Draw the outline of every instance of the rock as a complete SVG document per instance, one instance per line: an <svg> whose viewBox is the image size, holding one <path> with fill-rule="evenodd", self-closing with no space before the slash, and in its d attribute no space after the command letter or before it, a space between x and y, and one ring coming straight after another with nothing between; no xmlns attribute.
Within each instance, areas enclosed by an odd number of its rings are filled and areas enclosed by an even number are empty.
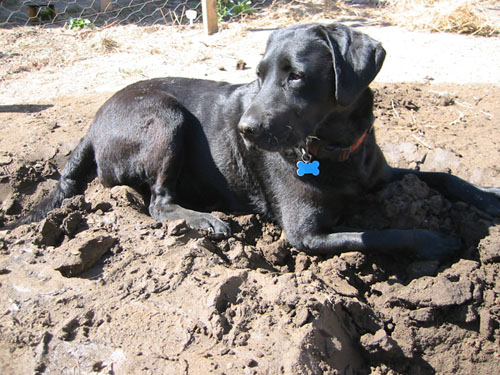
<svg viewBox="0 0 500 375"><path fill-rule="evenodd" d="M5 214L10 215L18 214L21 210L21 207L18 201L14 195L9 195L3 202L1 207L5 213Z"/></svg>
<svg viewBox="0 0 500 375"><path fill-rule="evenodd" d="M61 209L62 209L68 212L76 211L80 211L87 212L90 210L90 204L86 202L85 197L82 195L76 195L74 196L66 199L62 202Z"/></svg>
<svg viewBox="0 0 500 375"><path fill-rule="evenodd" d="M371 354L376 356L381 354L385 354L384 358L387 360L387 354L390 354L391 357L402 357L403 355L402 351L398 346L395 340L388 335L384 329L380 329L374 334L367 333L363 335L360 339L361 345Z"/></svg>
<svg viewBox="0 0 500 375"><path fill-rule="evenodd" d="M253 368L251 367L256 367L258 366L258 362L254 359L249 359L246 364L248 367Z"/></svg>
<svg viewBox="0 0 500 375"><path fill-rule="evenodd" d="M47 217L41 221L38 227L39 234L35 240L35 244L40 245L53 246L57 246L61 240L63 236L63 230L59 226L57 222L50 217Z"/></svg>
<svg viewBox="0 0 500 375"><path fill-rule="evenodd" d="M349 272L353 268L360 266L363 263L359 261L362 257L352 263L347 263L345 259L352 261L354 260L349 256L345 258L332 258L325 261L320 264L320 274L322 274L322 278L337 294L345 296L358 296L359 292L354 286L349 283L350 278L343 275L342 273ZM357 253L349 253L353 255Z"/></svg>
<svg viewBox="0 0 500 375"><path fill-rule="evenodd" d="M310 316L309 311L306 307L302 306L298 308L296 313L293 319L294 324L298 327L301 327L307 323Z"/></svg>
<svg viewBox="0 0 500 375"><path fill-rule="evenodd" d="M188 226L188 225L184 219L177 219L179 220L174 220L168 221L167 226L167 234L170 236L180 236L185 234L189 231L192 229Z"/></svg>
<svg viewBox="0 0 500 375"><path fill-rule="evenodd" d="M341 254L340 255L340 259L346 262L349 267L358 270L363 266L366 264L367 259L366 255L360 252L346 252Z"/></svg>
<svg viewBox="0 0 500 375"><path fill-rule="evenodd" d="M425 276L434 276L437 272L439 265L439 261L417 261L410 264L407 268L408 277L411 279L419 278Z"/></svg>
<svg viewBox="0 0 500 375"><path fill-rule="evenodd" d="M359 294L358 290L353 286L349 284L349 282L343 278L337 277L338 278L333 278L329 280L330 285L329 285L334 291L340 295L345 296L353 297L357 297Z"/></svg>
<svg viewBox="0 0 500 375"><path fill-rule="evenodd" d="M479 268L480 264L479 262L472 260L465 259L461 259L455 263L449 268L443 271L440 275L450 280L457 280L461 278L471 279L471 277L475 271Z"/></svg>
<svg viewBox="0 0 500 375"><path fill-rule="evenodd" d="M246 251L245 252L245 247L242 243L238 243L229 250L226 254L227 257L231 263L233 267L242 269L246 268L250 268L251 264Z"/></svg>
<svg viewBox="0 0 500 375"><path fill-rule="evenodd" d="M240 59L239 61L238 59L236 66L236 70L245 70L247 65L245 61Z"/></svg>
<svg viewBox="0 0 500 375"><path fill-rule="evenodd" d="M92 238L88 238L88 234L85 233L85 236L77 237L61 246L57 251L57 255L51 262L54 268L62 273L65 277L71 277L79 275L92 267L102 256L105 253L116 244L117 240L113 237L108 235L98 235Z"/></svg>
<svg viewBox="0 0 500 375"><path fill-rule="evenodd" d="M70 213L67 217L63 219L62 226L62 228L67 235L71 237L73 237L74 234L83 218L81 212L77 211L75 211Z"/></svg>
<svg viewBox="0 0 500 375"><path fill-rule="evenodd" d="M489 235L481 240L479 243L478 247L481 263L494 263L500 261L500 225L496 225L489 229Z"/></svg>
<svg viewBox="0 0 500 375"><path fill-rule="evenodd" d="M69 341L73 340L76 334L75 332L80 326L81 325L79 321L78 317L72 317L63 322L61 329L59 333L58 338L64 341Z"/></svg>
<svg viewBox="0 0 500 375"><path fill-rule="evenodd" d="M0 155L0 166L8 165L12 163L13 159L8 155L2 155L4 154Z"/></svg>
<svg viewBox="0 0 500 375"><path fill-rule="evenodd" d="M442 106L450 106L455 104L455 100L454 97L447 93L445 94L440 96L439 101L439 105Z"/></svg>
<svg viewBox="0 0 500 375"><path fill-rule="evenodd" d="M398 300L415 306L428 307L443 307L460 305L472 299L472 283L468 280L451 281L443 277L422 277L422 278L414 280L406 287L401 288L394 297Z"/></svg>
<svg viewBox="0 0 500 375"><path fill-rule="evenodd" d="M44 332L42 336L40 341L36 347L34 351L35 359L34 357L35 364L34 368L35 374L40 374L44 373L47 365L47 357L49 344L52 339L53 335L48 332Z"/></svg>
<svg viewBox="0 0 500 375"><path fill-rule="evenodd" d="M278 240L278 241L262 246L262 251L264 256L267 261L273 265L280 266L285 265L287 258L289 254L288 243L283 239Z"/></svg>
<svg viewBox="0 0 500 375"><path fill-rule="evenodd" d="M92 205L92 211L96 212L97 211L107 212L112 210L112 206L111 203L104 201L100 201L95 203Z"/></svg>
<svg viewBox="0 0 500 375"><path fill-rule="evenodd" d="M142 195L132 188L128 186L115 186L110 190L111 196L115 199L118 206L131 206L137 209L142 212L145 212L146 210L145 204Z"/></svg>
<svg viewBox="0 0 500 375"><path fill-rule="evenodd" d="M363 331L367 331L372 333L377 331L382 328L382 323L380 322L372 308L370 306L355 299L346 299L344 302L344 307L353 320L357 327L360 327Z"/></svg>
<svg viewBox="0 0 500 375"><path fill-rule="evenodd" d="M431 307L423 307L425 308L421 308L414 310L410 311L409 315L411 319L419 323L423 323L430 322L434 319L435 315L435 309Z"/></svg>
<svg viewBox="0 0 500 375"><path fill-rule="evenodd" d="M495 326L498 326L498 323L489 311L485 309L484 309L480 311L479 316L480 320L479 331L481 335L487 339L491 339L491 335L492 336L495 329Z"/></svg>
<svg viewBox="0 0 500 375"><path fill-rule="evenodd" d="M301 272L307 270L311 264L311 257L302 252L301 252L299 253L298 253L295 259L295 271L297 272Z"/></svg>

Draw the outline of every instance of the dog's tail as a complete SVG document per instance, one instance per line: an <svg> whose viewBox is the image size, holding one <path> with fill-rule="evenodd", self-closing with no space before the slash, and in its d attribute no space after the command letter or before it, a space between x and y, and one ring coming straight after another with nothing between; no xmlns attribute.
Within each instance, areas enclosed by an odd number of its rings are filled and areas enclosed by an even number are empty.
<svg viewBox="0 0 500 375"><path fill-rule="evenodd" d="M11 227L15 227L19 225L39 221L46 217L48 212L55 208L60 207L64 199L78 194L83 187L87 176L95 166L94 157L94 150L88 137L84 137L73 151L62 172L61 177L55 189L51 192L49 196L40 203L30 212L25 216L15 222Z"/></svg>

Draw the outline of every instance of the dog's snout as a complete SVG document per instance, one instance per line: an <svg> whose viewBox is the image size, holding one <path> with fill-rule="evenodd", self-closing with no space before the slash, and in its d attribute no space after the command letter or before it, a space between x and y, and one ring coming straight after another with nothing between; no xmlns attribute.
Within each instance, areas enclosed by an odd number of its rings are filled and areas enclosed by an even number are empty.
<svg viewBox="0 0 500 375"><path fill-rule="evenodd" d="M251 138L259 136L262 133L263 127L261 122L254 118L242 118L239 123L238 128L241 134L247 137Z"/></svg>

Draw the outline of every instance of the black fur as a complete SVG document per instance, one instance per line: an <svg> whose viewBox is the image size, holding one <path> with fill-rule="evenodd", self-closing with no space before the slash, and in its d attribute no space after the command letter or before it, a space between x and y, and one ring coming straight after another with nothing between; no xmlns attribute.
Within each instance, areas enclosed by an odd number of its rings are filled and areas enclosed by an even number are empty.
<svg viewBox="0 0 500 375"><path fill-rule="evenodd" d="M459 240L426 230L354 231L335 227L337 219L348 201L408 173L415 173L427 183L452 198L469 202L494 215L500 215L500 189L482 189L445 173L428 173L389 168L372 132L368 132L360 146L344 162L329 156L329 149L352 146L372 125L373 94L368 86L382 66L385 52L380 44L366 35L339 24L312 24L277 30L270 36L264 56L258 67L258 80L245 85L181 78L162 78L135 83L118 92L101 107L85 137L72 154L55 191L25 221L38 220L67 197L74 195L94 163L101 182L107 186L122 184L148 189L151 194L149 210L152 217L160 221L182 218L193 228L208 230L219 236L230 235L230 226L207 212L213 210L233 212L254 212L267 215L280 223L292 245L309 253L332 254L350 250L395 252L403 251L421 258L441 258L460 248ZM297 176L296 167L309 136L318 137L327 151L318 153L320 176Z"/></svg>

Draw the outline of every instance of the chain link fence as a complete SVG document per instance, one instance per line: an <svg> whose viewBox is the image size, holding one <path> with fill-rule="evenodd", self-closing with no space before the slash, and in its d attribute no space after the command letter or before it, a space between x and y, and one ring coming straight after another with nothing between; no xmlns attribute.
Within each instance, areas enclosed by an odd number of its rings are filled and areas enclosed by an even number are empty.
<svg viewBox="0 0 500 375"><path fill-rule="evenodd" d="M59 27L64 26L69 28L100 27L112 25L135 24L139 25L176 24L188 24L192 22L200 22L202 12L201 1L191 0L166 0L161 1L153 0L140 1L136 0L78 0L56 1L46 0L38 1L0 0L0 28L9 28L20 26L38 25L44 27ZM261 11L267 6L276 2L269 0L217 0L218 15L219 21L226 21Z"/></svg>

